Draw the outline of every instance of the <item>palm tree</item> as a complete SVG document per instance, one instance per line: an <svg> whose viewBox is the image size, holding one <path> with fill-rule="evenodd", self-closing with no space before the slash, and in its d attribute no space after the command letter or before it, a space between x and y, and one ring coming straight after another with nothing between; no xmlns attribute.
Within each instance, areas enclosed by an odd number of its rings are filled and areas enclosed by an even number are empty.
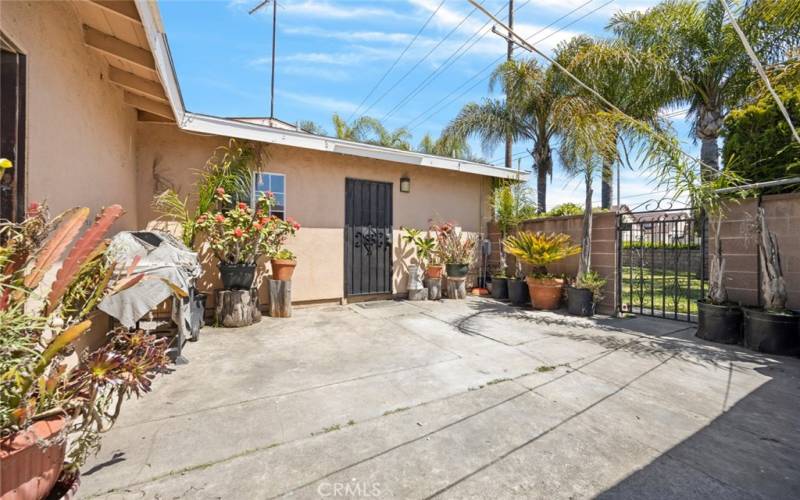
<svg viewBox="0 0 800 500"><path fill-rule="evenodd" d="M434 140L430 134L426 133L423 137L417 149L421 153L447 157L451 157L469 160L473 159L470 148L465 138L449 137L443 135Z"/></svg>
<svg viewBox="0 0 800 500"><path fill-rule="evenodd" d="M336 137L340 139L377 145L398 149L407 150L411 149L410 139L411 135L406 128L399 128L392 131L388 129L378 120L374 118L366 116L361 117L348 124L346 120L342 119L337 113L333 113L332 120Z"/></svg>
<svg viewBox="0 0 800 500"><path fill-rule="evenodd" d="M585 82L590 82L594 89L632 118L643 121L655 129L664 129L664 124L658 113L663 101L662 96L665 90L675 92L676 88L668 89L670 81L674 86L677 80L664 60L648 50L635 53L629 46L618 40L596 40L586 36L577 36L559 48L561 61L572 73ZM614 164L622 159L618 147L605 148L601 168L601 208L607 209L611 207L613 190ZM629 129L624 129L620 121L611 130L611 140L615 145L624 140L626 135L635 132ZM588 98L592 98L581 89L575 86L575 92L584 94Z"/></svg>
<svg viewBox="0 0 800 500"><path fill-rule="evenodd" d="M701 141L701 160L705 166L718 170L719 145L718 139L724 118L729 110L744 99L748 85L755 79L749 59L731 24L726 20L724 9L718 0L712 0L702 3L697 0L666 0L645 11L621 12L614 15L608 26L622 41L639 50L663 54L679 76L679 87L667 82L669 88L663 93L662 104L675 106L688 102L693 135ZM789 48L800 41L800 9L796 0L751 0L743 4L736 12L737 19L760 60L768 64L784 59Z"/></svg>
<svg viewBox="0 0 800 500"><path fill-rule="evenodd" d="M490 80L490 91L498 85L507 90L507 100L486 99L481 103L468 103L442 132L445 137L462 138L475 134L480 138L483 149L488 151L506 140L510 135L514 141L533 140L532 158L537 175L537 209L540 214L546 211L547 176L552 175L553 161L550 141L559 131L563 116L569 113L573 98L564 94L566 88L557 69L550 67L544 70L534 59L506 61L496 69Z"/></svg>
<svg viewBox="0 0 800 500"><path fill-rule="evenodd" d="M300 130L316 135L327 136L328 134L324 127L315 122L311 120L300 120L297 125Z"/></svg>

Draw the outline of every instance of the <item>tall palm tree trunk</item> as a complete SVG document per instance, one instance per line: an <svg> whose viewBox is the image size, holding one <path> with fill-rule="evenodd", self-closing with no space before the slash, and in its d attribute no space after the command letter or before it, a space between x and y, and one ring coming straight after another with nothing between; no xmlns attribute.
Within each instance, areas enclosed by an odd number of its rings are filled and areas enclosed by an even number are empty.
<svg viewBox="0 0 800 500"><path fill-rule="evenodd" d="M700 158L704 165L704 169L703 176L705 177L719 170L719 154L718 139L723 123L723 117L722 110L713 106L701 105L698 114L696 129L696 137L701 140L701 149Z"/></svg>
<svg viewBox="0 0 800 500"><path fill-rule="evenodd" d="M602 166L601 202L601 208L605 209L609 209L611 208L613 193L613 184L614 176L613 172L614 158L604 158Z"/></svg>
<svg viewBox="0 0 800 500"><path fill-rule="evenodd" d="M547 177L552 170L552 152L548 142L540 140L536 145L532 154L534 163L537 173L537 213L545 213L547 210L546 202L547 182Z"/></svg>
<svg viewBox="0 0 800 500"><path fill-rule="evenodd" d="M589 169L585 174L585 201L583 219L581 243L581 250L577 275L578 279L582 279L586 273L590 271L591 265L591 243L592 221L592 198L593 194L591 178L591 172Z"/></svg>

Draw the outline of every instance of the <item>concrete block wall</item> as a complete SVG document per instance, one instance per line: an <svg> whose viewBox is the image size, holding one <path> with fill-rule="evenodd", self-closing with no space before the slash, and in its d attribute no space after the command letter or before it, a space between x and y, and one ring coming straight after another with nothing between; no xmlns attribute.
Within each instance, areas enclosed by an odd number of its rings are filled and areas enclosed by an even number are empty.
<svg viewBox="0 0 800 500"><path fill-rule="evenodd" d="M593 214L592 241L592 268L608 281L604 291L604 298L598 306L598 312L609 314L614 312L616 301L616 213L612 212ZM568 234L575 244L579 244L582 230L582 216L547 217L528 220L519 225L518 230L536 232L536 231L562 233ZM548 266L548 272L555 274L563 274L569 277L574 277L577 272L579 257L576 255ZM495 223L489 223L487 233L492 243L492 251L489 268L494 273L499 267L500 234ZM513 256L509 256L507 260L510 274L516 269L516 262ZM523 271L527 274L531 270L528 265L523 265Z"/></svg>
<svg viewBox="0 0 800 500"><path fill-rule="evenodd" d="M745 305L758 305L760 301L759 297L757 240L752 226L759 200L754 198L735 203L730 203L721 230L721 244L726 263L727 288L730 300ZM787 307L800 310L800 193L765 195L760 202L764 209L769 230L775 234L778 243L788 295ZM714 251L713 235L709 224L709 253Z"/></svg>

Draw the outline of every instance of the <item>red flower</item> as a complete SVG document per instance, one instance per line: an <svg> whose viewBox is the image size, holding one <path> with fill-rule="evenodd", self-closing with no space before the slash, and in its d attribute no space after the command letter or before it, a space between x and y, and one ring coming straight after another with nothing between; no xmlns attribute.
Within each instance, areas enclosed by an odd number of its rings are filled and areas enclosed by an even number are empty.
<svg viewBox="0 0 800 500"><path fill-rule="evenodd" d="M40 204L36 202L31 202L28 208L28 215L30 216L34 216L38 214L40 210Z"/></svg>
<svg viewBox="0 0 800 500"><path fill-rule="evenodd" d="M215 220L217 223L221 223L225 222L226 219L225 219L224 215L220 214L218 214L215 216Z"/></svg>
<svg viewBox="0 0 800 500"><path fill-rule="evenodd" d="M237 227L237 228L234 229L233 233L236 238L238 238L242 237L244 233L242 229Z"/></svg>
<svg viewBox="0 0 800 500"><path fill-rule="evenodd" d="M267 217L263 217L263 216L259 218L259 223L263 225L267 223L269 220L269 218Z"/></svg>
<svg viewBox="0 0 800 500"><path fill-rule="evenodd" d="M216 194L219 196L221 196L225 195L225 191L223 187L218 187L216 190Z"/></svg>
<svg viewBox="0 0 800 500"><path fill-rule="evenodd" d="M253 224L253 228L257 231L259 231L262 229L262 225L258 222L254 222Z"/></svg>
<svg viewBox="0 0 800 500"><path fill-rule="evenodd" d="M238 208L241 210L246 210L248 207L247 203L241 202L238 204Z"/></svg>
<svg viewBox="0 0 800 500"><path fill-rule="evenodd" d="M264 193L266 197L271 199L272 197L273 199L274 195L271 191L268 191Z"/></svg>
<svg viewBox="0 0 800 500"><path fill-rule="evenodd" d="M300 224L295 222L293 225L293 227L295 230L299 230L301 226L300 225Z"/></svg>

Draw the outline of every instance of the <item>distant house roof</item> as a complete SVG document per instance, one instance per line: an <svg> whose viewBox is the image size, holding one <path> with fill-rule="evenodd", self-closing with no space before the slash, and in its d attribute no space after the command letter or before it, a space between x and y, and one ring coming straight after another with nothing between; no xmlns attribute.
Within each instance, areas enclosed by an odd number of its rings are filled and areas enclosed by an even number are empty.
<svg viewBox="0 0 800 500"><path fill-rule="evenodd" d="M311 134L298 130L295 126L276 119L262 118L221 118L187 111L184 105L166 37L156 2L151 0L134 0L150 47L158 74L179 128L188 131L236 138L308 149L390 161L426 167L456 171L499 178L528 180L530 173L466 160L438 156L412 151L406 151Z"/></svg>

